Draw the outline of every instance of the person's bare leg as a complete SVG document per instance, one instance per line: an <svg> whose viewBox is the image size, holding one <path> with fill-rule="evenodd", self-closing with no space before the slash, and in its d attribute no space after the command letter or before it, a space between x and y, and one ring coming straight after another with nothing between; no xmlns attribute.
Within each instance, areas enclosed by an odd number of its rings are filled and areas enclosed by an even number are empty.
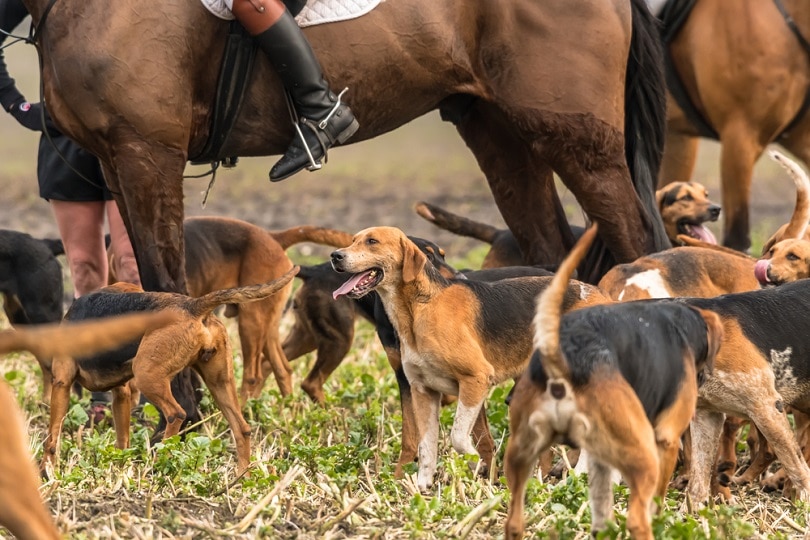
<svg viewBox="0 0 810 540"><path fill-rule="evenodd" d="M50 204L63 242L74 288L74 297L79 297L107 285L107 261L103 235L103 229L105 205L103 201L73 202L51 200Z"/></svg>
<svg viewBox="0 0 810 540"><path fill-rule="evenodd" d="M115 267L115 275L117 280L130 283L141 286L140 278L137 263L132 245L127 231L118 207L116 202L112 200L105 203L106 210L111 239L110 247L112 251Z"/></svg>

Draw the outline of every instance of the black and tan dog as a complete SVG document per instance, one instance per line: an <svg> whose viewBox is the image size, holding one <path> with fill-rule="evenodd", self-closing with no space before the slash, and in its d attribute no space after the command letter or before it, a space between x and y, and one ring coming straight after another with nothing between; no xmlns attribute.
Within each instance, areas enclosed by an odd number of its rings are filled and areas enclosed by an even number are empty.
<svg viewBox="0 0 810 540"><path fill-rule="evenodd" d="M61 321L63 314L64 291L62 270L56 256L65 253L61 240L37 239L28 234L10 230L0 230L0 294L3 298L4 310L11 325L18 327L26 325L54 323ZM44 399L49 399L51 377L46 367L51 360L37 357L43 376Z"/></svg>
<svg viewBox="0 0 810 540"><path fill-rule="evenodd" d="M42 502L39 491L39 480L31 458L27 436L17 402L7 385L0 382L0 438L3 442L3 450L0 454L0 525L5 527L19 540L57 540L60 536L47 509ZM26 326L17 329L0 332L0 355L13 351L28 350L38 357L50 358L56 355L78 355L91 354L115 347L138 337L148 331L178 321L178 314L168 311L133 314L110 318L100 321L87 321L80 323L51 324Z"/></svg>
<svg viewBox="0 0 810 540"><path fill-rule="evenodd" d="M174 293L144 292L131 284L120 283L81 297L72 304L65 318L72 321L111 316L134 311L170 310L183 316L179 322L145 334L142 338L114 351L100 355L78 358L66 356L55 357L51 368L53 379L49 432L44 444L43 469L56 460L59 436L63 420L67 412L70 388L76 381L90 391L113 391L113 412L117 448L126 448L129 443L129 428L132 399L129 382L160 410L167 422L164 438L177 434L186 415L171 393L170 382L175 375L189 366L199 373L231 428L236 444L238 473L244 471L249 463L250 428L242 416L236 393L232 355L226 329L220 320L211 313L220 305L260 300L285 288L297 272L295 267L270 283L218 291L196 298Z"/></svg>
<svg viewBox="0 0 810 540"><path fill-rule="evenodd" d="M409 382L402 366L399 338L377 293L373 291L359 298L340 296L333 299L333 294L345 281L345 276L335 271L329 262L317 266L303 267L297 276L304 282L293 298L294 323L283 344L285 353L290 360L317 349L316 361L302 387L313 400L320 403L324 401L323 386L326 379L344 359L351 346L354 334L354 324L357 317L365 318L373 324L395 374L399 389L402 414L402 436L400 454L395 470L395 477L402 477L404 465L414 461L417 454L418 438ZM432 242L420 238L408 236L425 255L429 263L448 279L463 277L470 280L491 281L519 277L552 275L548 270L524 266L495 268L464 272L463 276L446 263L444 250ZM485 416L480 419L473 429L473 440L483 463L491 463L495 447ZM487 467L482 467L482 474L488 473Z"/></svg>
<svg viewBox="0 0 810 540"><path fill-rule="evenodd" d="M335 270L354 274L334 294L360 297L376 289L400 341L402 365L411 389L415 419L419 436L417 486L424 491L431 486L437 465L439 425L439 408L442 394L459 396L451 437L452 446L461 454L478 454L470 439L474 424L484 417L483 404L492 386L521 374L528 362L532 347L531 321L534 315L534 299L550 282L550 277L530 277L507 279L490 283L459 279L448 280L427 262L425 255L398 229L391 227L376 227L357 232L351 245L332 253L332 263ZM565 309L571 309L606 301L605 297L593 286L573 281L566 290Z"/></svg>
<svg viewBox="0 0 810 540"><path fill-rule="evenodd" d="M510 433L505 460L505 474L512 495L504 536L510 539L523 537L525 487L541 453L554 443L564 443L587 450L593 532L601 530L612 515L613 497L610 477L611 467L619 470L630 488L627 528L633 538L652 538L650 511L654 495L664 497L677 457L679 441L695 410L699 373L710 368L723 332L718 316L676 303L620 303L577 310L560 317L567 280L595 236L595 227L587 231L566 259L545 293L539 299L534 323L536 351L527 370L516 385L510 407Z"/></svg>
<svg viewBox="0 0 810 540"><path fill-rule="evenodd" d="M333 298L333 294L345 281L345 276L335 271L330 263L301 267L297 276L303 283L296 292L292 302L294 322L282 345L284 354L290 361L316 350L316 360L305 380L301 384L302 389L317 403L323 403L325 399L323 388L328 377L341 363L350 350L354 337L354 325L357 318L362 317L373 324L395 370L401 368L399 360L399 342L376 293L371 293L360 298L351 298L344 296ZM459 277L459 273L446 262L444 250L434 243L424 239L408 236L425 255L429 263L447 278ZM350 237L345 247L351 243Z"/></svg>
<svg viewBox="0 0 810 540"><path fill-rule="evenodd" d="M688 491L693 503L703 503L709 498L709 482L725 415L749 419L765 437L802 498L810 497L810 470L802 456L796 439L784 413L787 405L804 413L810 413L810 371L807 366L810 355L810 338L806 330L806 306L810 304L810 280L801 280L776 287L706 299L681 299L681 303L715 312L722 318L725 331L723 342L712 373L708 374L699 392L698 408L692 426L692 472L689 479Z"/></svg>

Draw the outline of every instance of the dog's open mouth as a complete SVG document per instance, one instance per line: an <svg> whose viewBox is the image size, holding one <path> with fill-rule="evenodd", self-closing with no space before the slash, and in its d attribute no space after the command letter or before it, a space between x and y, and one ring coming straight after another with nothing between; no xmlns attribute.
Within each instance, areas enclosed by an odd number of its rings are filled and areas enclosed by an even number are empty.
<svg viewBox="0 0 810 540"><path fill-rule="evenodd" d="M678 230L680 234L684 234L691 237L709 244L717 244L714 234L702 224L692 223L684 220L678 221Z"/></svg>
<svg viewBox="0 0 810 540"><path fill-rule="evenodd" d="M359 298L371 291L379 284L383 277L383 271L378 268L374 268L355 274L340 287L333 292L333 300L345 294L351 298Z"/></svg>

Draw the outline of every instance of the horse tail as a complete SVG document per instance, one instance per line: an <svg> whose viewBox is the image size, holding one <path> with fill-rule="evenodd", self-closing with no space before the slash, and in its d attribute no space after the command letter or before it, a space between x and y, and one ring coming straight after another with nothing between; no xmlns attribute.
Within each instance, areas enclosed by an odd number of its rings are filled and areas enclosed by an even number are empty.
<svg viewBox="0 0 810 540"><path fill-rule="evenodd" d="M285 250L293 245L304 242L310 242L318 244L340 248L349 246L352 241L352 235L343 231L320 227L310 226L299 226L279 231L271 231L270 233L273 237L281 246Z"/></svg>
<svg viewBox="0 0 810 540"><path fill-rule="evenodd" d="M416 213L421 217L438 227L460 236L470 237L489 244L493 243L499 231L493 226L483 223L474 221L450 212L439 207L425 202L419 202L415 208Z"/></svg>
<svg viewBox="0 0 810 540"><path fill-rule="evenodd" d="M666 126L666 86L664 70L664 52L658 27L659 23L649 11L644 0L631 0L632 12L632 35L626 69L625 100L625 155L633 184L645 210L647 219L653 234L653 243L649 248L656 251L671 248L671 243L667 236L656 202L655 193L663 155Z"/></svg>
<svg viewBox="0 0 810 540"><path fill-rule="evenodd" d="M269 282L261 284L218 290L196 298L189 298L184 308L194 317L202 317L210 313L218 306L224 304L237 304L264 299L276 293L286 286L298 272L299 267L295 266L282 276Z"/></svg>
<svg viewBox="0 0 810 540"><path fill-rule="evenodd" d="M569 367L560 347L560 331L563 302L568 283L575 269L583 258L596 236L597 226L595 222L581 237L560 265L551 282L537 300L537 308L534 320L534 346L539 351L542 365L545 372L549 379L549 387L556 380L569 380Z"/></svg>

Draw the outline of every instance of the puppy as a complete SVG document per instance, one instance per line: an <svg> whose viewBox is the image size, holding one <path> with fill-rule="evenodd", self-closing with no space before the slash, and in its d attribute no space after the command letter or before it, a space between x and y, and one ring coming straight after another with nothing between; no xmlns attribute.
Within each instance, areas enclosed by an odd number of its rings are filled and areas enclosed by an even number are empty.
<svg viewBox="0 0 810 540"><path fill-rule="evenodd" d="M63 315L63 300L64 294L62 268L55 256L64 254L64 247L61 240L37 239L25 233L9 230L0 230L0 293L3 297L4 310L11 325L17 327L24 325L52 323L59 322ZM47 369L50 359L36 357L43 375L44 401L49 400L51 376Z"/></svg>
<svg viewBox="0 0 810 540"><path fill-rule="evenodd" d="M48 511L42 502L38 488L39 482L31 458L23 421L15 399L7 385L0 383L0 438L3 442L3 450L0 454L0 524L21 540L61 539ZM28 350L38 356L93 354L120 345L148 331L178 321L177 314L167 311L154 313L133 314L96 321L76 323L36 325L0 332L0 355L13 351Z"/></svg>
<svg viewBox="0 0 810 540"><path fill-rule="evenodd" d="M419 436L417 485L423 492L431 486L437 465L440 399L442 394L458 396L457 410L451 436L453 447L461 454L478 454L470 439L474 423L480 418L484 402L492 386L519 375L527 365L532 347L530 326L534 311L534 297L551 282L549 277L514 278L488 283L465 280L446 280L428 263L425 255L398 229L391 227L376 227L357 232L351 245L331 253L334 270L354 274L334 294L360 297L376 289L400 341L402 365L411 389L417 429ZM605 301L605 297L595 287L573 282L567 289L565 308L570 309Z"/></svg>
<svg viewBox="0 0 810 540"><path fill-rule="evenodd" d="M611 467L619 470L630 488L627 528L633 538L653 538L649 521L653 495L664 497L677 457L679 441L695 410L698 374L710 368L723 334L718 316L676 303L625 303L591 307L560 316L567 280L595 237L596 227L590 228L576 245L538 302L534 325L536 350L527 371L517 383L510 406L510 436L506 450L505 473L512 496L504 532L507 539L521 538L524 530L523 511L526 483L541 453L557 442L587 449L593 533L603 529L612 512Z"/></svg>
<svg viewBox="0 0 810 540"><path fill-rule="evenodd" d="M671 182L656 191L656 198L661 216L668 236L673 245L677 245L677 235L683 234L711 244L717 244L716 239L710 230L705 227L705 223L717 221L722 208L709 199L707 190L703 185L696 182Z"/></svg>
<svg viewBox="0 0 810 540"><path fill-rule="evenodd" d="M66 319L75 321L136 311L172 310L183 316L180 322L145 334L143 338L109 353L87 357L57 356L51 367L53 378L49 432L44 444L43 470L55 462L62 423L67 412L70 388L75 381L91 391L113 391L113 412L117 448L128 448L130 413L132 404L130 379L142 394L161 411L167 422L164 439L177 434L186 415L173 396L170 387L171 379L184 368L191 367L202 377L232 430L236 445L238 473L245 471L249 462L249 427L242 416L236 395L231 350L224 325L211 313L218 305L259 300L284 289L296 274L297 268L266 284L217 291L198 298L173 293L143 292L133 285L120 283L81 297L74 302L66 315Z"/></svg>

